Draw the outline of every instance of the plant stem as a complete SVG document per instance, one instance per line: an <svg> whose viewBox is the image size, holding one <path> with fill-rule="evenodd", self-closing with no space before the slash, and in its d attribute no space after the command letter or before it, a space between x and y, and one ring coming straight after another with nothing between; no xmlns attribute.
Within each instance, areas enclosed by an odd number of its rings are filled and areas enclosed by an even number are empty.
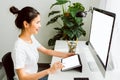
<svg viewBox="0 0 120 80"><path fill-rule="evenodd" d="M63 4L62 7L63 15L65 13L64 6Z"/></svg>

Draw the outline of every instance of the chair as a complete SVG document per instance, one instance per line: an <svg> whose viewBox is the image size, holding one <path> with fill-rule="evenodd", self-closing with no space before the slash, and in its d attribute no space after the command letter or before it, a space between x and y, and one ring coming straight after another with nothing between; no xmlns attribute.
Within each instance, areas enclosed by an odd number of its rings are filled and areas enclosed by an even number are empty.
<svg viewBox="0 0 120 80"><path fill-rule="evenodd" d="M9 52L5 54L2 58L2 63L5 70L7 76L7 80L14 80L14 78L13 78L15 74L14 72L14 68L13 61L11 57L11 52Z"/></svg>

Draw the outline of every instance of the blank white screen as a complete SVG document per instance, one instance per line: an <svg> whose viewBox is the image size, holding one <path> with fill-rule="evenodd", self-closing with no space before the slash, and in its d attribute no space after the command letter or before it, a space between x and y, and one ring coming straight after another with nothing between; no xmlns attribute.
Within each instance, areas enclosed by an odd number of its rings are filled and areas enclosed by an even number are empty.
<svg viewBox="0 0 120 80"><path fill-rule="evenodd" d="M90 39L90 43L91 43L98 56L99 56L104 65L106 65L106 62L108 50L110 39L112 27L114 18L105 14L101 13L97 11L93 11L93 15L91 27Z"/></svg>

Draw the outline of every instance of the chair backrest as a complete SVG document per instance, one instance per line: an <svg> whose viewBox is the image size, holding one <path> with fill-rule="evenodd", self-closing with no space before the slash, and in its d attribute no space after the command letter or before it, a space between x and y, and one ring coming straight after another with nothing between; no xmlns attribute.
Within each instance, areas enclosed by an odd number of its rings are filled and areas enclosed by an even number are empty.
<svg viewBox="0 0 120 80"><path fill-rule="evenodd" d="M5 54L2 58L2 63L5 70L7 76L7 80L15 80L13 78L15 74L14 72L14 68L13 61L11 57L11 52L9 52Z"/></svg>

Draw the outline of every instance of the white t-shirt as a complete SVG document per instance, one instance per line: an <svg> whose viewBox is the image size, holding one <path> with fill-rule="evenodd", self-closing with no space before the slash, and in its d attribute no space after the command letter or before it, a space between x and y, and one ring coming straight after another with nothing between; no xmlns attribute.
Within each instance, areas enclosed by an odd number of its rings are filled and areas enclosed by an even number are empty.
<svg viewBox="0 0 120 80"><path fill-rule="evenodd" d="M19 37L15 44L12 54L12 57L14 65L14 69L17 69L24 68L25 72L32 74L30 73L36 73L38 71L38 67L37 63L39 58L39 54L37 48L41 46L41 44L33 37L35 36L31 36L32 42L32 44L27 43L21 39Z"/></svg>

